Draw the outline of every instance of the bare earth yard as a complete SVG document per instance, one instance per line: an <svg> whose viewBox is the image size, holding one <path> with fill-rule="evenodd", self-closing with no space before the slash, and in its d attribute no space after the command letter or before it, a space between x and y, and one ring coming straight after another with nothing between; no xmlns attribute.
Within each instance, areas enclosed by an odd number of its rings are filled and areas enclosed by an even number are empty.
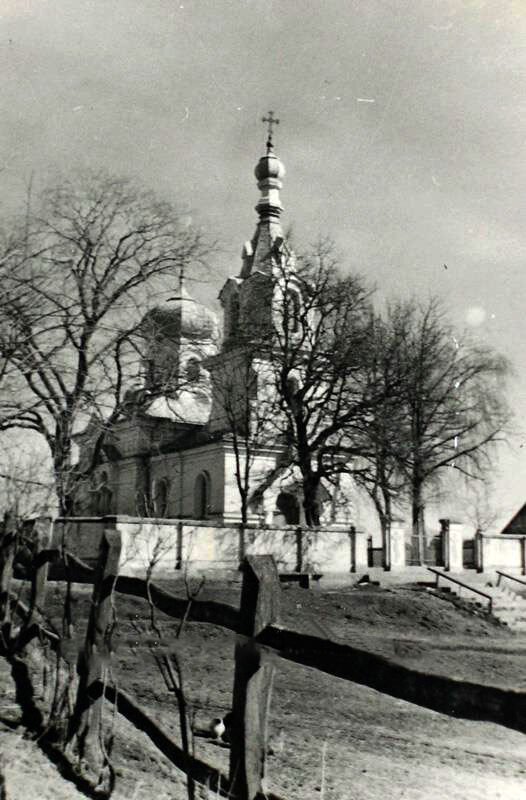
<svg viewBox="0 0 526 800"><path fill-rule="evenodd" d="M438 800L446 797L461 800L518 800L526 795L526 735L492 723L457 719L416 706L370 689L277 658L270 724L271 750L268 760L268 788L286 798L334 800ZM526 637L464 611L422 589L406 588L377 589L370 587L328 591L315 587L307 591L288 584L284 587L282 623L287 627L348 643L381 654L418 669L501 686L526 689ZM116 594L118 623L115 635L114 677L117 685L134 696L179 741L177 711L153 660L152 649L176 648L183 668L188 699L197 710L196 727L204 727L230 709L235 634L215 626L188 622L181 639L174 641L178 622L156 614L162 641L149 628L149 612L146 602ZM153 746L146 737L121 718L116 723L116 742L113 758L118 776L114 798L183 800L186 796L183 777ZM73 785L64 781L35 745L5 725L0 726L0 744L8 761L6 772L10 800L82 797ZM238 606L240 582L208 581L199 599L212 599ZM196 756L227 773L229 751L203 738L196 738ZM6 690L0 711L0 719L16 720L9 675L4 664L0 677ZM75 587L76 620L86 619L92 587ZM57 585L49 587L49 612L59 622L61 591ZM182 597L184 593L181 581L164 581L163 586ZM78 636L81 641L85 625L78 624Z"/></svg>

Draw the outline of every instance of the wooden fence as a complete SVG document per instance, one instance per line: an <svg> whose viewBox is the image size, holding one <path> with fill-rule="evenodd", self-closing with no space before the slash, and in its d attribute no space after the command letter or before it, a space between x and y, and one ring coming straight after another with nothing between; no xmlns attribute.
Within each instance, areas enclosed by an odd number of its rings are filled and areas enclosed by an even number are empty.
<svg viewBox="0 0 526 800"><path fill-rule="evenodd" d="M271 656L272 651L283 658L453 716L491 721L526 732L526 693L421 672L352 646L282 628L280 624L280 582L272 556L254 556L245 558L240 610L222 603L194 599L191 603L139 578L118 576L120 536L115 530L105 532L102 538L97 568L92 569L68 553L47 549L43 540L38 547L33 564L29 607L16 601L16 608L26 620L21 644L26 644L36 635L46 637L54 648L59 646L58 636L46 629L37 612L43 608L50 564L67 569L70 581L93 582L92 608L79 670L79 686L71 734L81 740L93 759L100 758L95 737L90 742L91 730L96 723L104 696L131 722L146 733L158 748L192 780L208 785L220 795L249 800L276 797L263 791L266 745L266 719L275 660ZM111 617L111 596L113 592L144 598L168 616L222 626L238 634L235 650L235 672L232 709L232 729L229 777L222 775L178 746L126 693L106 684L104 667L110 656L107 646ZM12 566L11 548L0 559L1 597L9 593L8 562Z"/></svg>

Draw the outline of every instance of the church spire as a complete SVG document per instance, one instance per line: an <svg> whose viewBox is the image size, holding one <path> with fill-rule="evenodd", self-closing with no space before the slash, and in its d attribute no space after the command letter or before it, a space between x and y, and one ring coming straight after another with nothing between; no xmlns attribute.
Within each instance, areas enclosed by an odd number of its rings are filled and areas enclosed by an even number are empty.
<svg viewBox="0 0 526 800"><path fill-rule="evenodd" d="M273 138L273 126L279 124L279 119L274 118L274 111L269 111L268 116L262 118L262 122L268 123L268 136L266 145L267 153L260 158L255 170L255 174L261 195L256 207L261 223L270 223L275 229L273 235L281 235L280 217L283 209L281 204L279 191L282 187L282 179L285 174L285 169L282 163L274 153Z"/></svg>

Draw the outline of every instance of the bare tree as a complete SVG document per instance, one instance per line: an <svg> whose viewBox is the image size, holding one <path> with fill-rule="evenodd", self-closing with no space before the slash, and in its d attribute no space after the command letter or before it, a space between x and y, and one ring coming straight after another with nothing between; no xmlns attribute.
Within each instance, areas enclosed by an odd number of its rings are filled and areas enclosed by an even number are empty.
<svg viewBox="0 0 526 800"><path fill-rule="evenodd" d="M256 342L239 334L235 349L229 351L227 355L217 359L211 373L215 400L220 407L228 432L225 437L231 442L234 454L236 483L240 499L241 525L247 525L250 498L253 490L255 461L262 448L276 447L276 431L271 419L276 409L276 398L273 392L263 394L260 384L258 390L258 370L257 363L261 355Z"/></svg>
<svg viewBox="0 0 526 800"><path fill-rule="evenodd" d="M397 325L376 316L371 318L370 334L372 343L368 370L371 382L376 388L376 403L364 420L361 433L361 450L354 476L356 481L366 492L374 505L380 524L384 553L387 545L395 506L407 495L407 477L401 464L408 442L405 431L406 414L400 393L404 374L400 361L400 331Z"/></svg>
<svg viewBox="0 0 526 800"><path fill-rule="evenodd" d="M48 528L56 506L53 478L48 458L24 452L19 446L18 450L8 448L4 440L4 450L0 458L0 520L9 521L8 531L13 537L13 558L11 567L15 569L17 576L30 574L40 527L35 522L36 518L40 518L40 524ZM0 549L9 541L0 541ZM0 540L4 539L0 529Z"/></svg>
<svg viewBox="0 0 526 800"><path fill-rule="evenodd" d="M15 450L13 446L9 447L9 442L3 441L4 449L0 459L0 514L10 513L21 521L30 519L39 516L52 514L55 504L54 483L49 461L45 454L37 454L25 451L19 447Z"/></svg>
<svg viewBox="0 0 526 800"><path fill-rule="evenodd" d="M473 531L484 532L497 532L496 525L505 518L508 513L507 508L498 502L495 496L494 476L491 471L479 480L475 481L469 478L457 489L457 506L464 520L471 526Z"/></svg>
<svg viewBox="0 0 526 800"><path fill-rule="evenodd" d="M446 469L452 469L469 478L480 479L491 466L496 444L505 438L510 414L505 398L505 381L509 374L508 361L487 347L459 337L447 319L438 300L432 299L423 305L412 299L392 305L388 313L388 323L396 328L399 351L400 382L400 398L406 421L400 421L402 435L395 440L397 462L407 480L411 502L413 539L412 559L420 564L424 562L425 532L424 516L426 488L438 482Z"/></svg>
<svg viewBox="0 0 526 800"><path fill-rule="evenodd" d="M51 453L60 513L71 513L75 485L97 462L107 429L121 414L125 379L137 370L138 354L135 336L148 298L164 294L181 268L191 266L194 270L203 264L207 249L199 232L185 224L185 217L169 205L129 181L100 174L87 173L45 191L37 211L29 208L16 233L5 243L0 279L2 290L0 306L0 354L3 376L0 399L0 430L15 428L35 431L45 439ZM73 468L72 445L74 432L85 425L89 415L101 422L94 444L91 465L84 465L83 475Z"/></svg>
<svg viewBox="0 0 526 800"><path fill-rule="evenodd" d="M337 255L331 242L322 241L302 259L297 270L292 272L286 268L277 271L273 293L276 300L271 330L262 330L259 335L259 347L269 365L269 378L276 392L279 411L272 420L277 432L276 438L286 449L289 463L297 466L301 473L306 525L314 526L320 523L320 492L323 479L338 484L338 476L355 468L354 460L360 455L360 436L365 421L379 398L369 370L371 339L370 291L360 276L341 277Z"/></svg>

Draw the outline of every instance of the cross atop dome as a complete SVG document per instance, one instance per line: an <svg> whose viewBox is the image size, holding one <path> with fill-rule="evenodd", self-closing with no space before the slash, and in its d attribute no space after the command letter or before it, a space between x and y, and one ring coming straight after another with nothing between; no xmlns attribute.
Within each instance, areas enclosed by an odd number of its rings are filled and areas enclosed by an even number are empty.
<svg viewBox="0 0 526 800"><path fill-rule="evenodd" d="M273 134L273 125L279 125L280 121L274 117L274 113L271 109L268 113L268 117L262 117L262 122L267 123L268 127L268 136L266 144L268 154L273 150L273 142L272 138Z"/></svg>

